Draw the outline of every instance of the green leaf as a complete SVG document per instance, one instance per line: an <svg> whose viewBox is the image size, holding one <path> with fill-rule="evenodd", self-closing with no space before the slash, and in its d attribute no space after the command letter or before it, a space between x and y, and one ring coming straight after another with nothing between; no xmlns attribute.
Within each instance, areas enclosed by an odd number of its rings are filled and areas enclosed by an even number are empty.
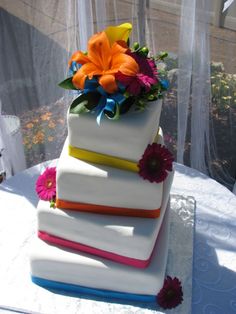
<svg viewBox="0 0 236 314"><path fill-rule="evenodd" d="M155 95L151 94L147 96L148 100L148 101L152 101L156 100L156 99Z"/></svg>
<svg viewBox="0 0 236 314"><path fill-rule="evenodd" d="M80 96L73 101L70 107L70 113L81 114L79 113L87 112L93 109L98 105L101 95L100 93L96 92L90 92L82 94Z"/></svg>
<svg viewBox="0 0 236 314"><path fill-rule="evenodd" d="M86 109L86 104L87 106L88 101L85 100L77 104L72 108L70 109L70 113L78 114L89 111L90 110ZM73 101L72 105L74 103Z"/></svg>
<svg viewBox="0 0 236 314"><path fill-rule="evenodd" d="M65 89L73 90L77 90L75 86L73 85L72 81L72 77L70 77L66 79L58 84L58 86L59 86Z"/></svg>
<svg viewBox="0 0 236 314"><path fill-rule="evenodd" d="M51 200L50 201L50 208L55 208L55 200L53 199Z"/></svg>

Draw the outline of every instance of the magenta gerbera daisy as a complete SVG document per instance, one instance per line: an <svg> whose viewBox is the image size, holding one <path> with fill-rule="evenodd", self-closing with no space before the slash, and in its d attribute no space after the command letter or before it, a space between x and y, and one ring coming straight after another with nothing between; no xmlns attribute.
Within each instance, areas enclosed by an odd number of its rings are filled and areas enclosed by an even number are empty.
<svg viewBox="0 0 236 314"><path fill-rule="evenodd" d="M167 148L160 144L154 143L148 145L143 155L138 164L139 171L139 175L143 177L143 178L152 182L160 183L160 182L164 181L168 174L167 170L168 171L172 171L172 165L174 160L173 156Z"/></svg>
<svg viewBox="0 0 236 314"><path fill-rule="evenodd" d="M181 283L179 279L175 277L173 279L169 276L168 275L164 282L163 288L160 291L157 296L157 301L160 306L165 309L169 309L174 308L178 305L182 303L183 299L183 293Z"/></svg>
<svg viewBox="0 0 236 314"><path fill-rule="evenodd" d="M126 54L129 54L136 62L139 66L139 71L136 75L132 76L129 76L125 75L119 71L116 75L116 79L122 84L126 86L126 90L131 94L136 96L140 94L142 90L142 88L147 92L152 88L150 87L158 82L157 77L157 69L154 60L151 59L134 52L129 52Z"/></svg>
<svg viewBox="0 0 236 314"><path fill-rule="evenodd" d="M48 201L52 201L55 199L56 195L56 167L52 167L50 168L48 167L38 178L36 182L36 191L38 195L38 197L42 200Z"/></svg>

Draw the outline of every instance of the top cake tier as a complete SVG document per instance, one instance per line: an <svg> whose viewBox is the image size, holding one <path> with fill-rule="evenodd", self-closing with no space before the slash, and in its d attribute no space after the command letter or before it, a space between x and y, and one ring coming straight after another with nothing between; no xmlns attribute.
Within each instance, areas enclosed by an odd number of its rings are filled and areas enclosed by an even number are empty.
<svg viewBox="0 0 236 314"><path fill-rule="evenodd" d="M119 121L115 121L104 118L99 126L96 122L96 119L92 113L75 114L68 112L68 137L70 146L107 155L129 160L136 161L140 160L148 144L152 143L158 131L160 117L162 104L162 100L149 102L144 111L142 112L131 110L120 118Z"/></svg>

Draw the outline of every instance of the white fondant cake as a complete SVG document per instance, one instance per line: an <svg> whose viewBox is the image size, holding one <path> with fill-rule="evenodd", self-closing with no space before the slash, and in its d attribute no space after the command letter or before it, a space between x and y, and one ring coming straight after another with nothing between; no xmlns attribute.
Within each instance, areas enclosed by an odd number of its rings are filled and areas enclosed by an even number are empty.
<svg viewBox="0 0 236 314"><path fill-rule="evenodd" d="M151 261L148 267L144 269L140 269L116 263L86 254L79 254L67 249L62 249L56 246L49 245L45 242L38 239L32 244L31 263L31 274L36 277L63 283L78 285L86 287L91 287L97 289L102 289L130 293L150 295L156 295L162 287L165 275L168 247L168 210L166 213Z"/></svg>
<svg viewBox="0 0 236 314"><path fill-rule="evenodd" d="M45 232L51 235L93 247L97 249L103 250L128 257L143 260L147 260L151 254L159 232L169 197L169 193L173 178L173 171L164 182L164 193L161 208L161 213L159 219L141 219L137 217L130 217L103 215L71 211L59 209L51 209L48 202L40 201L38 205L37 217L38 225L38 230Z"/></svg>
<svg viewBox="0 0 236 314"><path fill-rule="evenodd" d="M31 255L31 272L33 282L46 287L53 287L70 291L93 290L98 289L102 295L118 295L137 300L156 300L156 296L162 287L165 275L168 247L169 213L168 200L174 173L172 169L172 155L163 146L163 135L159 125L162 104L162 100L150 101L161 96L168 84L158 72L153 58L148 58L148 48L137 45L129 51L123 41L127 42L132 25L127 22L117 27L112 26L94 36L89 40L87 53L75 52L69 61L71 77L58 84L65 88L76 88L80 91L67 113L68 136L65 143L56 169L47 169L40 179L36 190L41 198L48 201L59 208L49 208L49 204L41 200L38 205L38 238L33 245ZM129 111L123 114L130 102L134 103ZM145 108L142 112L134 110L138 108ZM160 61L165 57L165 53L160 55Z"/></svg>
<svg viewBox="0 0 236 314"><path fill-rule="evenodd" d="M125 114L117 121L112 121L106 118L102 120L101 125L96 124L96 116L90 113L86 114L84 113L79 115L77 114L68 113L68 144L72 146L94 151L100 153L134 161L138 161L143 154L148 144L152 143L158 129L162 105L162 100L156 100L158 101L149 102L144 111L140 112L132 110Z"/></svg>
<svg viewBox="0 0 236 314"><path fill-rule="evenodd" d="M163 192L163 182L154 184L140 177L137 173L118 169L107 166L92 164L70 156L68 156L68 141L66 141L57 166L57 198L63 200L67 201L101 205L106 206L130 208L153 210L161 207ZM163 143L162 132L160 128L159 135L159 143Z"/></svg>

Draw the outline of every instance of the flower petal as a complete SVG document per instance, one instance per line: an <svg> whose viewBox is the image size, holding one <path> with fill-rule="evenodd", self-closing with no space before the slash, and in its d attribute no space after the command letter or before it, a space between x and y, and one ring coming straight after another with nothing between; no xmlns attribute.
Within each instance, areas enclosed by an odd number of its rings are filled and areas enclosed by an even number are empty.
<svg viewBox="0 0 236 314"><path fill-rule="evenodd" d="M114 75L106 74L107 75L102 75L99 79L99 83L103 88L106 92L111 94L117 91L117 86Z"/></svg>
<svg viewBox="0 0 236 314"><path fill-rule="evenodd" d="M79 89L84 89L84 86L85 80L87 76L86 74L79 70L79 71L76 72L72 79L72 82L75 87Z"/></svg>
<svg viewBox="0 0 236 314"><path fill-rule="evenodd" d="M135 60L133 58L126 54L117 54L113 56L112 63L112 69L115 70L115 68L118 72L118 70L124 74L130 76L134 76L138 73L139 69L139 67Z"/></svg>
<svg viewBox="0 0 236 314"><path fill-rule="evenodd" d="M75 87L79 89L84 89L84 86L85 80L88 76L90 80L91 79L92 79L94 75L98 75L102 73L101 72L93 63L89 62L89 63L84 64L75 74L73 77L72 82Z"/></svg>
<svg viewBox="0 0 236 314"><path fill-rule="evenodd" d="M74 61L81 64L85 64L85 63L89 62L89 58L83 53L80 51L76 51L76 52L72 54L71 59L69 61L69 65L70 67L73 61Z"/></svg>
<svg viewBox="0 0 236 314"><path fill-rule="evenodd" d="M111 47L111 53L114 57L115 54L122 53L126 53L127 49L128 48L121 45L123 43L121 42L117 43L116 41Z"/></svg>
<svg viewBox="0 0 236 314"><path fill-rule="evenodd" d="M123 24L116 26L110 26L105 29L105 32L108 38L111 45L115 42L121 40L123 40L127 42L128 39L131 31L132 31L132 24L128 23L123 23Z"/></svg>
<svg viewBox="0 0 236 314"><path fill-rule="evenodd" d="M96 66L102 70L106 70L110 68L111 56L111 49L108 38L107 37L105 32L101 32L94 35L89 39L88 46L88 56L91 62L93 62Z"/></svg>

